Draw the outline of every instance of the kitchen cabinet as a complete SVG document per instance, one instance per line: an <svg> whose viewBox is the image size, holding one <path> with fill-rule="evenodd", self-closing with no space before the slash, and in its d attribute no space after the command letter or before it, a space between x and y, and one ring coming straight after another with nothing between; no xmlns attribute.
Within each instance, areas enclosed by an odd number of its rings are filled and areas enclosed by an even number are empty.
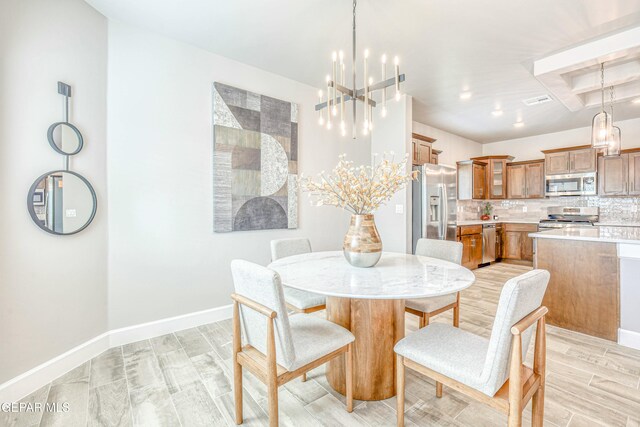
<svg viewBox="0 0 640 427"><path fill-rule="evenodd" d="M526 163L526 196L528 199L539 198L545 198L545 162L542 160Z"/></svg>
<svg viewBox="0 0 640 427"><path fill-rule="evenodd" d="M432 147L432 143L435 142L435 139L414 133L412 134L413 152L413 165L422 165L428 163L433 163L434 157L433 158L434 151ZM436 165L437 163L437 156L436 158Z"/></svg>
<svg viewBox="0 0 640 427"><path fill-rule="evenodd" d="M598 156L598 195L603 196L615 196L636 195L640 194L640 149L622 150L620 156L607 157L603 156Z"/></svg>
<svg viewBox="0 0 640 427"><path fill-rule="evenodd" d="M496 261L500 260L502 258L504 237L503 225L501 224L497 224L496 227L496 244L495 255Z"/></svg>
<svg viewBox="0 0 640 427"><path fill-rule="evenodd" d="M509 165L507 168L508 184L507 198L511 199L524 199L526 192L526 170L525 165Z"/></svg>
<svg viewBox="0 0 640 427"><path fill-rule="evenodd" d="M502 258L508 260L532 262L534 253L533 246L533 239L528 235L538 231L538 224L527 224L505 223L503 226L503 239Z"/></svg>
<svg viewBox="0 0 640 427"><path fill-rule="evenodd" d="M519 199L544 198L544 160L535 160L537 161L519 162L511 163L507 164L507 198L512 199Z"/></svg>
<svg viewBox="0 0 640 427"><path fill-rule="evenodd" d="M487 163L475 160L469 160L467 161L462 161L457 163L458 169L458 200L487 199Z"/></svg>
<svg viewBox="0 0 640 427"><path fill-rule="evenodd" d="M569 152L558 152L556 153L545 154L545 158L547 174L551 175L556 174L565 174L569 173L570 169L570 156Z"/></svg>
<svg viewBox="0 0 640 427"><path fill-rule="evenodd" d="M486 163L486 189L487 193L484 198L495 199L503 199L507 198L507 173L506 169L507 163L513 160L513 156L503 155L498 156L489 156L477 157L470 159Z"/></svg>
<svg viewBox="0 0 640 427"><path fill-rule="evenodd" d="M578 146L559 149L547 150L543 150L545 157L545 169L547 175L551 175L575 173L585 173L596 172L597 168L597 151L589 146Z"/></svg>
<svg viewBox="0 0 640 427"><path fill-rule="evenodd" d="M439 154L443 153L441 152L443 151L439 150L432 149L431 152L431 163L437 165L439 161Z"/></svg>
<svg viewBox="0 0 640 427"><path fill-rule="evenodd" d="M598 183L598 194L602 196L624 195L628 195L629 175L628 169L629 163L629 157L626 153L622 155L614 157L608 157L600 156L598 159L599 178Z"/></svg>
<svg viewBox="0 0 640 427"><path fill-rule="evenodd" d="M486 189L487 185L486 180L486 173L487 165L485 164L473 163L473 199L483 199L487 197Z"/></svg>
<svg viewBox="0 0 640 427"><path fill-rule="evenodd" d="M482 263L482 225L476 225L472 226L460 226L458 232L458 240L463 244L462 265L467 268L474 269L478 267L478 265Z"/></svg>
<svg viewBox="0 0 640 427"><path fill-rule="evenodd" d="M633 150L624 150L628 157L629 188L629 195L640 195L640 149L635 149Z"/></svg>
<svg viewBox="0 0 640 427"><path fill-rule="evenodd" d="M586 149L574 150L570 151L570 173L585 173L596 172L597 168L596 157L597 159L597 151L592 148L584 148Z"/></svg>

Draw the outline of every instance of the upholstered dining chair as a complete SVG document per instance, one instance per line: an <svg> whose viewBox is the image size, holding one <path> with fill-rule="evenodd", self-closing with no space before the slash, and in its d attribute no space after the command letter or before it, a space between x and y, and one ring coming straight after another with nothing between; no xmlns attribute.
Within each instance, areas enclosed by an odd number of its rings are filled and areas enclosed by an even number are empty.
<svg viewBox="0 0 640 427"><path fill-rule="evenodd" d="M419 327L422 328L428 325L431 317L453 308L453 326L459 327L460 307L460 292L452 294L427 298L411 299L405 300L405 311L420 317ZM452 262L457 264L461 264L463 248L462 243L458 242L443 240L421 238L417 242L415 253L417 255L435 258Z"/></svg>
<svg viewBox="0 0 640 427"><path fill-rule="evenodd" d="M276 272L256 264L241 260L233 260L231 266L235 290L233 297L233 351L235 418L236 424L243 423L242 369L246 369L266 385L268 389L269 422L271 427L278 426L278 387L337 357L344 355L346 368L346 404L348 413L353 411L353 343L355 339L350 331L334 323L311 315L301 314L288 315L280 277ZM242 336L247 343L242 345Z"/></svg>
<svg viewBox="0 0 640 427"><path fill-rule="evenodd" d="M326 307L326 300L324 296L309 292L295 289L284 286L284 293L287 306L293 311L301 313L309 313L325 309ZM291 238L287 239L271 240L271 260L275 261L282 258L300 254L310 253L312 251L309 240L305 238Z"/></svg>
<svg viewBox="0 0 640 427"><path fill-rule="evenodd" d="M405 366L436 380L436 396L441 398L443 384L467 395L507 414L509 427L519 427L522 423L522 410L532 398L532 427L543 426L545 379L546 347L545 316L548 310L541 304L550 276L546 270L534 270L509 280L504 286L500 296L490 340L445 324L435 323L410 334L396 344L397 364L397 426L404 426L404 404ZM533 369L523 364L532 335L534 322L537 324L535 342Z"/></svg>

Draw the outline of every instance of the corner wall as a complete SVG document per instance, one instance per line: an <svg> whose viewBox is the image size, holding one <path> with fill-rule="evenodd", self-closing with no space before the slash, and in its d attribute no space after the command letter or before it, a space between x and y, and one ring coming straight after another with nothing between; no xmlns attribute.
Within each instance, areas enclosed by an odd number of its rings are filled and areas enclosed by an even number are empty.
<svg viewBox="0 0 640 427"><path fill-rule="evenodd" d="M314 250L340 250L349 217L337 208L310 206L306 194L299 194L299 228L295 230L273 230L225 233L213 233L212 110L212 84L217 81L299 104L299 171L309 175L333 168L342 152L359 164L369 164L370 149L368 140L338 137L319 127L313 107L317 99L317 89L219 56L183 43L123 24L111 21L109 25L108 140L109 206L109 330L229 304L233 287L229 267L231 259L242 258L264 265L270 262L270 239L287 237L309 237Z"/></svg>
<svg viewBox="0 0 640 427"><path fill-rule="evenodd" d="M0 331L0 384L104 332L107 327L107 219L106 135L107 20L82 0L11 0L3 2L0 17L0 181L3 185L0 206ZM46 133L49 125L63 118L63 97L56 92L59 79L72 86L71 121L78 126L85 139L85 148L71 159L71 169L85 176L97 192L98 210L93 223L81 233L64 237L48 234L32 223L26 207L27 192L34 180L45 172L62 168L63 158L49 146Z"/></svg>

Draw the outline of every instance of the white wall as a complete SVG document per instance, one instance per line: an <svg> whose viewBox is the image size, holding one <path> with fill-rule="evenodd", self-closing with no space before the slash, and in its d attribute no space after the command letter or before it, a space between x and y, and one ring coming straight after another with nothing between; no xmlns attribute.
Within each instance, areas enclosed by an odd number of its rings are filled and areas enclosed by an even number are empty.
<svg viewBox="0 0 640 427"><path fill-rule="evenodd" d="M445 131L441 130L419 122L413 121L413 132L436 139L433 148L438 150L442 150L438 160L439 164L452 166L456 167L456 162L462 160L467 160L472 157L481 156L483 152L482 144Z"/></svg>
<svg viewBox="0 0 640 427"><path fill-rule="evenodd" d="M369 162L369 141L336 138L319 127L313 109L317 96L317 89L210 53L188 45L119 23L109 22L108 138L109 206L109 325L111 329L228 304L232 286L229 264L233 258L242 258L266 265L270 260L269 241L274 238L308 236L315 250L341 249L343 236L348 226L348 216L333 207L310 207L305 194L300 195L299 226L298 230L278 230L213 234L212 167L212 82L217 81L299 104L299 170L307 175L332 169L340 153L345 152L358 163Z"/></svg>
<svg viewBox="0 0 640 427"><path fill-rule="evenodd" d="M508 154L514 156L516 161L521 161L545 158L541 150L584 145L590 144L591 132L591 126L587 126L582 128L516 139L509 140L486 144L482 145L483 155L497 155ZM622 148L632 148L640 146L640 118L615 123L621 128L622 134Z"/></svg>
<svg viewBox="0 0 640 427"><path fill-rule="evenodd" d="M3 0L0 24L0 177L2 196L0 212L0 383L34 367L105 331L107 323L107 225L105 141L106 125L107 22L105 18L81 0ZM42 174L62 167L64 158L50 148L46 136L47 126L63 118L63 97L57 93L57 80L71 84L73 93L71 120L85 136L85 147L71 162L71 169L84 175L94 186L98 200L98 211L93 223L80 234L64 237L48 234L32 223L26 207L27 192L33 181Z"/></svg>
<svg viewBox="0 0 640 427"><path fill-rule="evenodd" d="M411 138L412 128L412 98L404 94L399 101L392 101L388 103L388 113L386 117L375 122L373 131L371 135L371 152L377 154L379 162L385 152L389 153L393 152L395 161L401 160L406 153L412 154ZM411 252L412 247L411 232L411 185L409 184L406 188L397 192L387 204L375 212L375 221L382 240L384 251L403 252ZM407 164L407 173L411 171L411 157ZM402 206L403 213L396 213L396 206Z"/></svg>

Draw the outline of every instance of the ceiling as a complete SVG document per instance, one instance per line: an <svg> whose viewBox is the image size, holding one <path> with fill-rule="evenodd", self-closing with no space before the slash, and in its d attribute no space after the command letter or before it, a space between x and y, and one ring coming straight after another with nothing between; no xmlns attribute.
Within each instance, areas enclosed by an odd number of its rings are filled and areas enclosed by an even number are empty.
<svg viewBox="0 0 640 427"><path fill-rule="evenodd" d="M455 0L449 1L427 0L360 0L358 7L358 54L361 59L364 48L370 48L375 78L381 77L377 60L383 53L400 56L401 71L408 77L403 90L414 97L414 120L484 143L588 126L598 107L583 106L572 111L542 78L534 76L534 61L587 42L640 25L640 0ZM351 50L351 0L345 0L216 0L85 0L110 19L126 22L197 46L218 54L318 87L323 86L331 65L331 52L338 49ZM640 117L640 104L633 104L628 97L616 105L616 120ZM528 107L521 100L544 94L552 95L553 101ZM585 74L580 70L565 68L562 75L571 77ZM471 92L470 99L460 99L460 92ZM495 117L491 111L498 108L504 113ZM585 73L594 63L583 63ZM512 126L519 119L525 124L519 127Z"/></svg>

